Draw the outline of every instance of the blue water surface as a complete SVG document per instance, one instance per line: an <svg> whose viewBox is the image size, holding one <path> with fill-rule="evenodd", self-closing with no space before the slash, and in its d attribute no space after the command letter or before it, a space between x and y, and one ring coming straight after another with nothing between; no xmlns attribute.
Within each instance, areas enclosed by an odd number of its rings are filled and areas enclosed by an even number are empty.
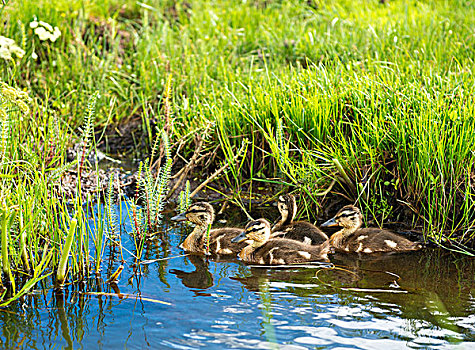
<svg viewBox="0 0 475 350"><path fill-rule="evenodd" d="M6 349L286 349L475 349L475 262L471 258L439 250L429 249L415 253L365 257L338 255L332 257L333 265L272 269L247 267L236 259L210 259L200 256L188 256L178 247L191 227L174 226L165 222L160 233L146 242L140 268L134 264L135 245L130 235L131 225L126 219L122 227L124 270L116 288L104 281L120 265L118 247L106 247L102 269L102 277L96 278L92 273L88 281L69 284L61 294L54 291L51 283L45 280L30 295L0 312L0 347Z"/></svg>

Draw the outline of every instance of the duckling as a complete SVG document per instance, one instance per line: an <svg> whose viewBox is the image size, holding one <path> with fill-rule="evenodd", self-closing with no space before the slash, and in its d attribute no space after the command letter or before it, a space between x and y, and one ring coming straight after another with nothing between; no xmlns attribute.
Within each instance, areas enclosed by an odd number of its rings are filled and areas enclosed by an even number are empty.
<svg viewBox="0 0 475 350"><path fill-rule="evenodd" d="M192 204L185 212L170 218L176 221L183 221L188 220L196 225L193 231L187 237L181 245L184 250L195 253L214 254L221 254L225 255L238 253L245 247L245 243L239 244L231 243L231 239L239 235L243 230L239 228L227 227L222 228L210 229L209 236L209 252L206 246L206 239L207 231L214 221L215 215L213 207L208 202L199 202Z"/></svg>
<svg viewBox="0 0 475 350"><path fill-rule="evenodd" d="M390 231L377 228L360 228L362 224L362 215L360 210L356 207L352 205L347 205L342 208L333 218L322 224L322 227L340 226L344 228L333 234L330 239L330 245L338 250L346 252L368 253L379 252L392 252L413 251L421 249L422 246Z"/></svg>
<svg viewBox="0 0 475 350"><path fill-rule="evenodd" d="M297 206L295 197L291 194L287 194L279 197L278 206L279 211L281 214L281 219L272 226L273 237L290 239L313 245L318 245L328 240L328 236L317 227L309 222L303 221L293 221L297 213Z"/></svg>
<svg viewBox="0 0 475 350"><path fill-rule="evenodd" d="M280 265L302 263L314 261L328 260L329 245L328 240L319 246L312 246L293 240L282 238L271 238L271 227L269 222L265 219L260 219L249 222L241 234L231 241L237 243L246 242L250 243L237 255L246 263L265 265Z"/></svg>

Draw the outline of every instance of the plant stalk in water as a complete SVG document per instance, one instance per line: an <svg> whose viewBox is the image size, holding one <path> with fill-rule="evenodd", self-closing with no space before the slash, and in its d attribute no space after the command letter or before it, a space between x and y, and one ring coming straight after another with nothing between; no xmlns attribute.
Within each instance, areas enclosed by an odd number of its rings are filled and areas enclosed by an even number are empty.
<svg viewBox="0 0 475 350"><path fill-rule="evenodd" d="M64 245L63 250L58 268L57 272L57 276L56 280L58 285L62 285L64 282L66 273L67 263L73 240L76 228L78 223L76 218L73 218L70 223L69 232Z"/></svg>
<svg viewBox="0 0 475 350"><path fill-rule="evenodd" d="M205 234L206 239L206 243L205 241L206 247L206 255L210 255L210 250L209 252L210 244L210 237L211 225L210 223L207 227L206 236Z"/></svg>
<svg viewBox="0 0 475 350"><path fill-rule="evenodd" d="M2 259L2 266L3 272L6 278L11 280L11 274L9 258L8 254L9 240L9 236L10 230L16 216L16 211L8 208L3 208L2 219L1 246L2 245L1 251Z"/></svg>

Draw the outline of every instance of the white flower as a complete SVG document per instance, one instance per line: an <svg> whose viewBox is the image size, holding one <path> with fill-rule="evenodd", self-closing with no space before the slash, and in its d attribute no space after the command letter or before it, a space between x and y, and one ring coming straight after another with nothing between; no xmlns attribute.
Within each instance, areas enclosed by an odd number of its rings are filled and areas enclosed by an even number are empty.
<svg viewBox="0 0 475 350"><path fill-rule="evenodd" d="M10 48L10 52L15 54L18 58L22 58L25 54L25 51L19 47L15 45Z"/></svg>
<svg viewBox="0 0 475 350"><path fill-rule="evenodd" d="M46 40L48 40L50 38L50 34L45 28L41 27L37 27L34 31L37 36L38 34L39 39L43 41Z"/></svg>
<svg viewBox="0 0 475 350"><path fill-rule="evenodd" d="M51 36L50 39L53 42L57 40L57 37L58 39L61 35L61 32L57 26L56 28L55 26L54 31Z"/></svg>
<svg viewBox="0 0 475 350"><path fill-rule="evenodd" d="M1 36L0 37L0 57L6 60L11 60L12 58L12 54L13 54L18 58L22 58L26 52L20 48L15 42L14 40Z"/></svg>
<svg viewBox="0 0 475 350"><path fill-rule="evenodd" d="M51 33L52 33L54 29L53 28L49 23L41 21L39 21L39 24L43 26L45 28Z"/></svg>
<svg viewBox="0 0 475 350"><path fill-rule="evenodd" d="M5 47L1 46L0 46L0 57L6 60L10 60L12 59L10 51Z"/></svg>
<svg viewBox="0 0 475 350"><path fill-rule="evenodd" d="M61 32L58 27L54 27L48 23L43 21L36 21L36 18L34 21L30 23L30 28L34 28L34 32L39 38L42 41L51 40L49 41L54 42L61 36Z"/></svg>
<svg viewBox="0 0 475 350"><path fill-rule="evenodd" d="M38 58L38 55L33 51L31 55L31 58L35 60Z"/></svg>
<svg viewBox="0 0 475 350"><path fill-rule="evenodd" d="M0 46L5 46L7 47L12 45L15 44L15 41L9 38L2 36L0 36Z"/></svg>

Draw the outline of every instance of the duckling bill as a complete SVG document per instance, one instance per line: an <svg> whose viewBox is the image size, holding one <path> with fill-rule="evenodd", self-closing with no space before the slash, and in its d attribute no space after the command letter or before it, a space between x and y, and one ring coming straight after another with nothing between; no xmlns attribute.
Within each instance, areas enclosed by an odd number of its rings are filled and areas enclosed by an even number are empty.
<svg viewBox="0 0 475 350"><path fill-rule="evenodd" d="M249 222L243 232L232 240L233 243L240 244L247 241L248 245L238 254L243 262L252 264L269 265L282 265L302 263L314 261L328 261L329 244L328 241L318 246L312 246L293 240L282 238L271 238L271 227L269 222L263 218L258 220Z"/></svg>
<svg viewBox="0 0 475 350"><path fill-rule="evenodd" d="M330 241L330 245L339 251L348 252L366 253L383 252L399 252L420 250L422 248L421 244L413 242L401 236L390 231L377 228L361 228L363 221L363 217L360 210L356 207L352 205L346 205L332 218L320 226L324 227L339 226L343 228L331 236Z"/></svg>
<svg viewBox="0 0 475 350"><path fill-rule="evenodd" d="M239 228L229 227L211 229L215 216L213 207L208 202L198 202L191 205L188 210L173 217L171 219L175 221L183 221L187 220L195 224L194 230L189 234L181 245L184 250L195 253L229 255L238 253L245 247L245 243L239 244L231 243L231 239L239 235L243 230ZM207 239L209 229L209 244L207 244Z"/></svg>

